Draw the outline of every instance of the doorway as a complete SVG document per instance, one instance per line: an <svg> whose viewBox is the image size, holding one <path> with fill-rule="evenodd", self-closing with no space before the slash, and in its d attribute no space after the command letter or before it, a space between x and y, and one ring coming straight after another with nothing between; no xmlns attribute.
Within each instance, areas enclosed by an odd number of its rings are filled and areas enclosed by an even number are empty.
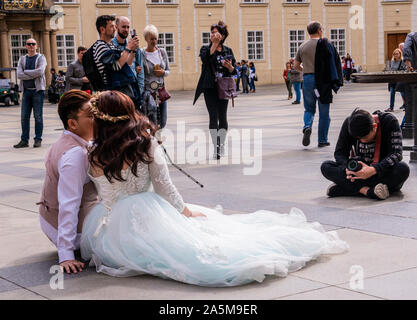
<svg viewBox="0 0 417 320"><path fill-rule="evenodd" d="M392 54L395 49L398 48L399 44L405 41L406 37L407 37L407 33L396 33L394 34L388 34L387 37L387 49L386 60L391 60L392 58Z"/></svg>

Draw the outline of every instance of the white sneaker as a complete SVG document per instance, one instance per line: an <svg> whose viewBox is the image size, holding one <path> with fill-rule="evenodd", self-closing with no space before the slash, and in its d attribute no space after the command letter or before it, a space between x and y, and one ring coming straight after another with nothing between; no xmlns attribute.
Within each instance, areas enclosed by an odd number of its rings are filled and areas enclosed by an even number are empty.
<svg viewBox="0 0 417 320"><path fill-rule="evenodd" d="M387 185L380 183L374 187L374 193L379 199L384 200L388 198L390 194L389 195L389 191Z"/></svg>

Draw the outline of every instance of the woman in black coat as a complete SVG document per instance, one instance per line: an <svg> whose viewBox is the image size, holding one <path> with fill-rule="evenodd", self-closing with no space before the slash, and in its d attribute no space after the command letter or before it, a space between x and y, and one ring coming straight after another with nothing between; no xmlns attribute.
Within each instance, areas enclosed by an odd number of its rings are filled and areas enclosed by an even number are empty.
<svg viewBox="0 0 417 320"><path fill-rule="evenodd" d="M211 31L210 44L206 46L202 46L200 52L200 57L202 61L202 72L197 87L195 95L194 104L203 92L210 120L209 125L210 133L214 147L214 158L217 159L224 155L224 144L226 139L228 127L227 114L228 100L219 100L216 79L218 76L225 77L231 77L237 73L235 66L236 62L232 49L223 44L229 34L227 27L222 20L218 24L211 25Z"/></svg>

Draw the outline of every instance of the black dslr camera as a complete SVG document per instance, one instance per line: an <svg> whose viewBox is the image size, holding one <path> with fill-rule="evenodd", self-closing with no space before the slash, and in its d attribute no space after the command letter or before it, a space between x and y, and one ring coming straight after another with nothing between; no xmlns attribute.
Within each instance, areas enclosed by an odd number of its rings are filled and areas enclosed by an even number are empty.
<svg viewBox="0 0 417 320"><path fill-rule="evenodd" d="M349 171L356 172L360 171L362 168L363 167L361 163L358 162L363 160L359 157L356 156L351 158L347 161L347 168Z"/></svg>

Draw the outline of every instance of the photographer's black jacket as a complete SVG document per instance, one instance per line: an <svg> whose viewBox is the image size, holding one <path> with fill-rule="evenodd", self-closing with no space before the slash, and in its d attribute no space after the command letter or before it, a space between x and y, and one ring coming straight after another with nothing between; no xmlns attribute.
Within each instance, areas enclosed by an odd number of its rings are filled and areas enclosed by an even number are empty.
<svg viewBox="0 0 417 320"><path fill-rule="evenodd" d="M377 110L374 114L378 114L381 127L381 141L380 162L374 165L378 175L382 176L397 163L403 159L402 152L402 133L398 121L395 116L390 113L384 113ZM348 129L348 125L350 118L349 116L344 122L341 129L334 154L337 163L346 167L347 162L350 157L350 153L353 145L356 151L359 141L350 135Z"/></svg>
<svg viewBox="0 0 417 320"><path fill-rule="evenodd" d="M201 74L196 90L193 106L199 97L204 91L206 89L211 89L216 88L216 77L213 71L213 66L216 66L216 54L210 55L210 49L211 45L201 46L200 52L200 56L202 63L202 70ZM225 57L228 55L233 55L232 63L234 67L236 62L234 56L232 49L224 45L220 54ZM236 68L230 73L225 69L224 77L229 77L234 75L237 73Z"/></svg>

